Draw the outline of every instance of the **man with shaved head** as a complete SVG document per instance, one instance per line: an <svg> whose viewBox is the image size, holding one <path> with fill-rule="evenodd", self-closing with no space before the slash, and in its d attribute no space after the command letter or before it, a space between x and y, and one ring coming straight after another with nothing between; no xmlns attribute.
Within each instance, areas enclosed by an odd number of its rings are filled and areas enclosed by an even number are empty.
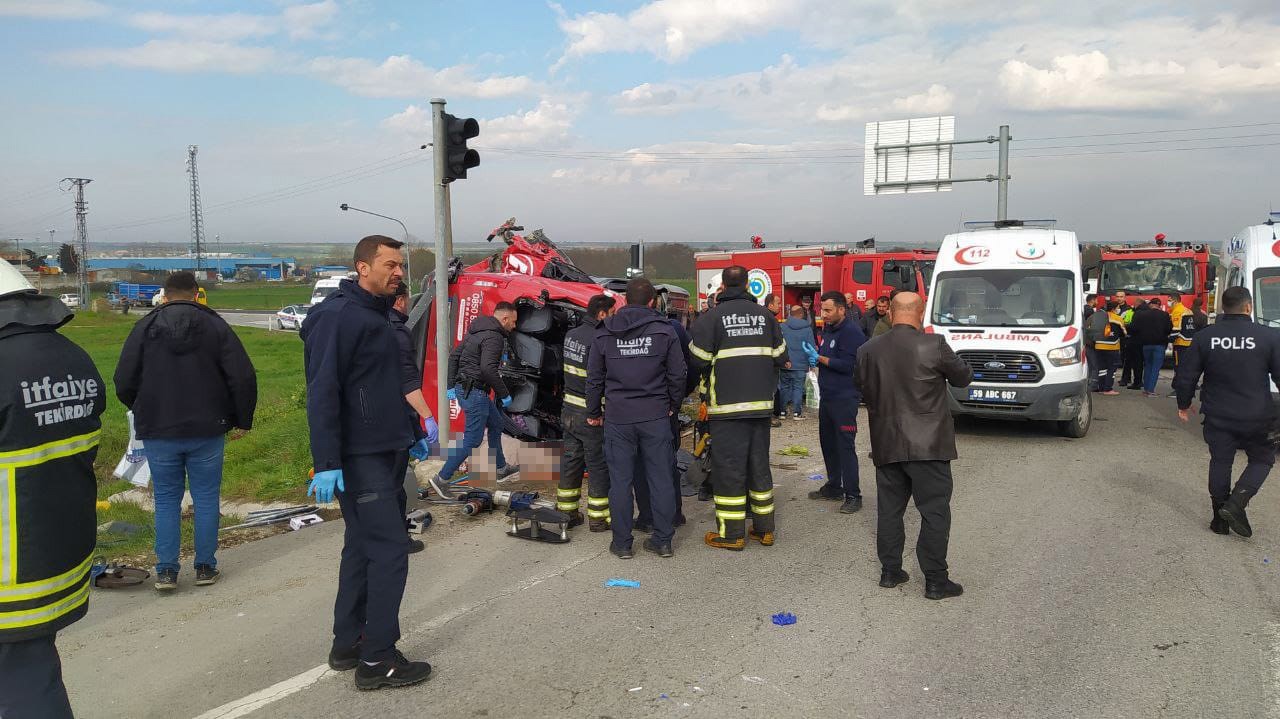
<svg viewBox="0 0 1280 719"><path fill-rule="evenodd" d="M877 550L882 567L881 587L892 588L910 579L901 566L905 539L903 519L908 499L913 499L922 519L916 550L918 561L926 579L925 595L929 600L959 596L964 589L949 578L946 556L949 538L952 483L950 461L957 458L947 385L963 387L973 382L972 370L956 356L941 335L923 333L924 298L914 292L901 292L892 299L890 309L891 330L865 343L859 352L857 374L868 409L874 465L877 471Z"/></svg>

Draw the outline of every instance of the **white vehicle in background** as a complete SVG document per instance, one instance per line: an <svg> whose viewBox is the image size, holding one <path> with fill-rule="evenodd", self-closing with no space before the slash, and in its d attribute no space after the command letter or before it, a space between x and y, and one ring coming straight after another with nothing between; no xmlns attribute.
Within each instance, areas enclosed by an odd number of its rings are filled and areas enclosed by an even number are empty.
<svg viewBox="0 0 1280 719"><path fill-rule="evenodd" d="M338 289L340 283L343 278L335 277L326 277L316 281L310 301L311 306L317 304L323 300Z"/></svg>
<svg viewBox="0 0 1280 719"><path fill-rule="evenodd" d="M78 309L80 306L80 298L78 294L61 294L59 300L70 309Z"/></svg>
<svg viewBox="0 0 1280 719"><path fill-rule="evenodd" d="M300 330L301 327L307 315L310 305L291 305L283 308L275 314L282 329Z"/></svg>
<svg viewBox="0 0 1280 719"><path fill-rule="evenodd" d="M1054 421L1062 435L1078 438L1085 436L1091 423L1092 404L1080 313L1084 303L1080 247L1075 233L1054 228L1051 222L1032 223L1013 220L993 223L967 223L974 229L946 236L940 248L926 306L926 331L943 335L956 354L974 371L974 383L967 388L950 388L950 405L954 414L994 418Z"/></svg>
<svg viewBox="0 0 1280 719"><path fill-rule="evenodd" d="M1254 299L1254 321L1274 327L1280 326L1280 241L1276 226L1280 224L1280 212L1272 212L1266 223L1244 228L1224 244L1220 259L1222 269L1218 274L1217 293L1215 307L1221 308L1222 291L1237 286L1248 288Z"/></svg>

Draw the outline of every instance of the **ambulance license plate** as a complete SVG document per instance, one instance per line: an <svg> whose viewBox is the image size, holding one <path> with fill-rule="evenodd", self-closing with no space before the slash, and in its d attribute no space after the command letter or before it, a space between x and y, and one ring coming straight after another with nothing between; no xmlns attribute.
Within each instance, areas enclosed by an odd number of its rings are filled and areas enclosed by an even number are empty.
<svg viewBox="0 0 1280 719"><path fill-rule="evenodd" d="M973 388L969 390L969 400L974 401L1008 403L1015 403L1019 401L1019 393L1015 390L1003 390L991 389Z"/></svg>

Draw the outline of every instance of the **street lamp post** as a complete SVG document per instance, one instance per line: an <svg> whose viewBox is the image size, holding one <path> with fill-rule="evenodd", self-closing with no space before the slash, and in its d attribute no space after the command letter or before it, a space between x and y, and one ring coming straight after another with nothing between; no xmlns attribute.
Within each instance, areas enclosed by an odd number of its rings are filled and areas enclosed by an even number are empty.
<svg viewBox="0 0 1280 719"><path fill-rule="evenodd" d="M404 233L404 242L406 247L405 260L406 280L410 294L412 294L413 284L412 286L411 251L410 234L402 221L396 218L356 207L352 206L347 203L343 203L339 205L341 211L354 211L378 217L398 223L401 226Z"/></svg>

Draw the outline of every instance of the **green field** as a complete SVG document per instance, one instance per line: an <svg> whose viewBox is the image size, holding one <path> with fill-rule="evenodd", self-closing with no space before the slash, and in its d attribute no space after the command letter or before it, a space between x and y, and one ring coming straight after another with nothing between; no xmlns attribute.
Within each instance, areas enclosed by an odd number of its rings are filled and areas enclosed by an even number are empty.
<svg viewBox="0 0 1280 719"><path fill-rule="evenodd" d="M259 395L253 430L241 439L228 443L222 496L266 501L303 499L310 465L302 360L302 346L295 335L238 327L233 329L240 338L257 370ZM129 483L111 478L111 471L124 452L128 438L124 407L116 400L112 379L122 344L137 316L80 313L62 332L84 348L94 360L108 387L108 404L103 419L103 438L98 459L99 495L104 497L129 487Z"/></svg>
<svg viewBox="0 0 1280 719"><path fill-rule="evenodd" d="M690 297L691 303L697 300L696 285L695 279L675 279L666 278L653 280L655 284L669 284L678 286L684 289L690 293Z"/></svg>
<svg viewBox="0 0 1280 719"><path fill-rule="evenodd" d="M287 305L308 303L314 282L253 282L251 283L223 283L216 286L207 288L209 306L221 310L235 309L252 310L277 310Z"/></svg>

